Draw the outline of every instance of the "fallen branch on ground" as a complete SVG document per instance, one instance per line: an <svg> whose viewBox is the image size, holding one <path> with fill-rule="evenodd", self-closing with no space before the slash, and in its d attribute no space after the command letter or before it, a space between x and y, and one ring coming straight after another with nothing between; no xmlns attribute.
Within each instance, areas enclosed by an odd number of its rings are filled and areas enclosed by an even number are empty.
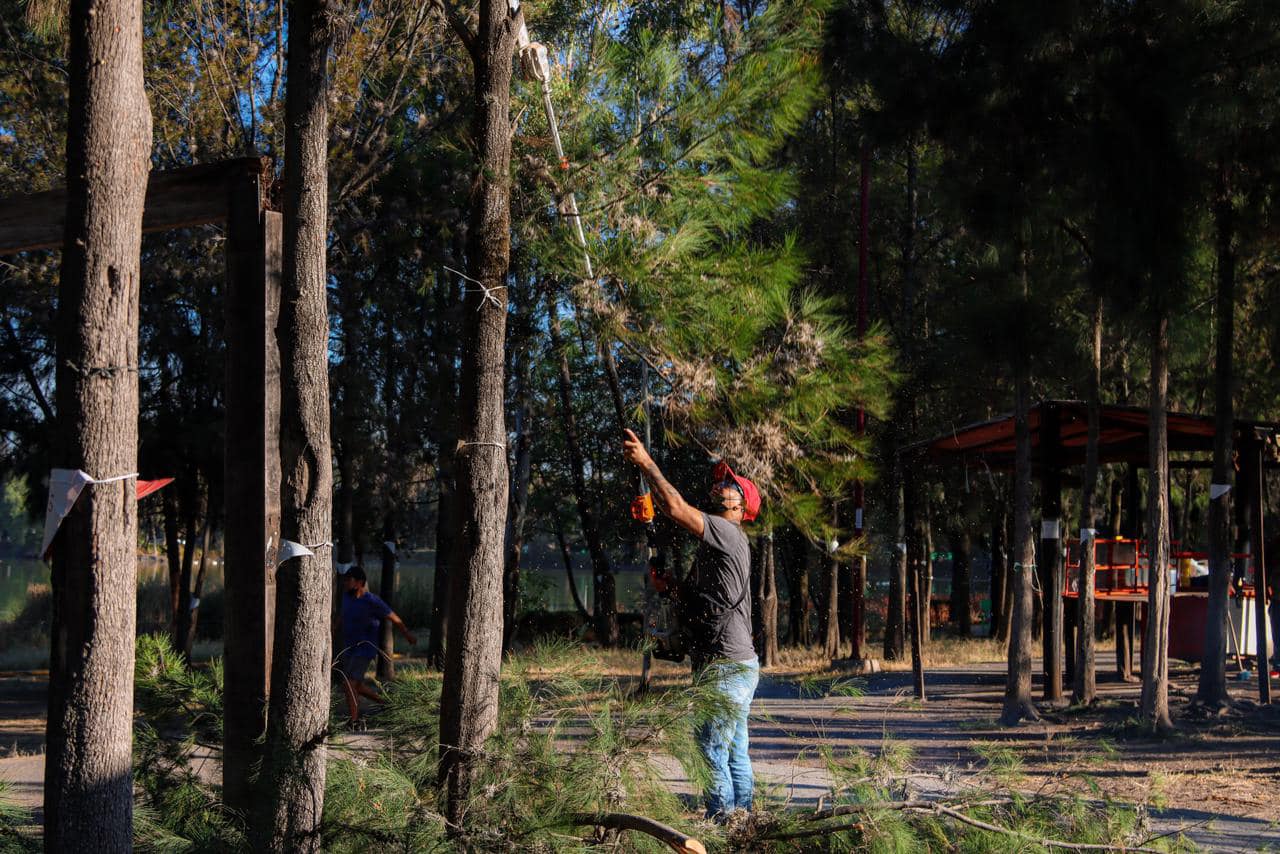
<svg viewBox="0 0 1280 854"><path fill-rule="evenodd" d="M1082 851L1122 851L1135 854L1162 854L1159 849L1100 843L1079 843L1034 836L1010 828L976 819L957 809L935 801L909 800L840 805L810 816L809 820L820 820L847 815L864 815L879 811L904 811L944 816L985 831L999 833L1048 848ZM791 832L778 832L761 836L762 840L792 840L861 829L863 822L848 822ZM990 805L1010 802L1007 800L975 802L969 806Z"/></svg>
<svg viewBox="0 0 1280 854"><path fill-rule="evenodd" d="M612 830L628 830L644 833L662 842L681 854L706 854L706 848L700 841L658 821L641 816L619 813L597 814L581 814L573 816L573 824L590 825Z"/></svg>

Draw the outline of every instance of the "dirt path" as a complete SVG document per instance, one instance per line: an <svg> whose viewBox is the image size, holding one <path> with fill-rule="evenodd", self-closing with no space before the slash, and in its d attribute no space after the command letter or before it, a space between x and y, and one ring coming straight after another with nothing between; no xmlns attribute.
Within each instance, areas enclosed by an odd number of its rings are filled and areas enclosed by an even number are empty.
<svg viewBox="0 0 1280 854"><path fill-rule="evenodd" d="M1102 702L1093 711L1049 710L1043 722L1005 730L996 724L1003 692L1003 665L992 663L933 669L928 675L928 702L922 705L911 697L910 673L877 674L864 681L861 696L822 696L830 681L764 676L753 707L752 754L759 781L777 798L808 805L830 795L832 778L817 749L824 745L838 757L859 749L875 755L890 745L911 750L911 772L901 780L904 791L940 796L995 780L1024 791L1074 793L1084 797L1147 805L1158 833L1180 832L1208 850L1280 849L1280 707L1260 708L1251 702L1253 684L1232 684L1238 707L1225 716L1206 719L1192 717L1186 699L1194 689L1194 670L1173 665L1171 699L1179 734L1161 739L1146 737L1134 724L1139 687L1106 680L1100 687ZM0 778L9 781L14 800L37 809L42 796L45 678L43 674L0 674ZM677 764L672 760L662 768L672 788L693 795ZM668 678L681 672L672 665Z"/></svg>

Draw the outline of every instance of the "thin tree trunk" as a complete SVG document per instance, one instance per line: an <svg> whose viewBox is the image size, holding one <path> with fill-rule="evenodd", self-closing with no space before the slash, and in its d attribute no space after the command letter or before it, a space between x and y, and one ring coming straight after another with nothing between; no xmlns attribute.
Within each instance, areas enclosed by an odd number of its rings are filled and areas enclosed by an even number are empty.
<svg viewBox="0 0 1280 854"><path fill-rule="evenodd" d="M928 547L923 523L917 509L917 486L914 477L908 477L904 484L904 515L908 532L907 551L909 566L909 590L911 651L914 693L917 700L925 701L925 690L923 656L924 634L927 625L925 615L928 607L927 603L922 554Z"/></svg>
<svg viewBox="0 0 1280 854"><path fill-rule="evenodd" d="M454 448L458 439L456 414L457 380L455 367L457 334L454 320L458 318L456 292L448 278L442 277L446 292L438 315L435 339L437 378L436 418L437 474L437 513L431 622L428 643L427 657L431 666L443 670L445 659L445 642L448 632L448 601L457 527L455 508L457 500Z"/></svg>
<svg viewBox="0 0 1280 854"><path fill-rule="evenodd" d="M952 554L952 572L951 617L960 637L967 638L972 635L970 553L972 547L968 532L958 532L953 535L951 544Z"/></svg>
<svg viewBox="0 0 1280 854"><path fill-rule="evenodd" d="M137 0L72 0L70 5L68 75L67 202L56 330L56 395L59 466L82 470L99 479L137 472L139 269L142 217L151 149L151 118L143 83L142 4ZM48 851L129 851L132 845L132 720L136 606L137 530L135 478L85 486L53 543L51 647L44 788L44 844Z"/></svg>
<svg viewBox="0 0 1280 854"><path fill-rule="evenodd" d="M386 514L382 533L381 566L379 595L393 611L397 595L397 530L394 511L389 509ZM377 676L380 681L395 679L394 649L394 626L389 619L382 619L380 623L380 652L377 663Z"/></svg>
<svg viewBox="0 0 1280 854"><path fill-rule="evenodd" d="M1225 667L1227 653L1226 620L1232 568L1230 555L1231 541L1230 524L1232 497L1228 489L1231 483L1232 468L1233 394L1233 360L1235 279L1234 220L1226 167L1221 166L1219 176L1219 190L1214 209L1217 243L1216 343L1215 386L1215 430L1212 477L1208 519L1209 559L1209 589L1204 648L1196 697L1202 703L1220 705L1228 701Z"/></svg>
<svg viewBox="0 0 1280 854"><path fill-rule="evenodd" d="M327 61L334 28L333 7L321 0L294 0L289 6L288 82L286 87L282 294L278 332L281 360L281 538L313 548L314 554L286 560L278 569L268 726L252 833L257 851L319 851L326 773L325 733L328 727L332 558L327 546L332 530L332 467L328 381L329 330L327 304Z"/></svg>
<svg viewBox="0 0 1280 854"><path fill-rule="evenodd" d="M1004 643L1008 641L1008 618L1009 610L1006 606L1007 592L1009 588L1008 576L1007 521L1007 503L998 497L992 521L990 544L990 598L992 610L990 636Z"/></svg>
<svg viewBox="0 0 1280 854"><path fill-rule="evenodd" d="M507 522L504 573L504 611L503 650L509 650L515 634L519 600L521 555L523 549L532 471L531 464L533 436L533 424L531 360L526 352L517 357L516 371L517 383L515 395L515 430L516 434L515 463L512 474L511 503Z"/></svg>
<svg viewBox="0 0 1280 854"><path fill-rule="evenodd" d="M558 515L553 513L555 528L555 533L566 572L566 578L571 597L579 614L588 622L592 622L592 615L585 605L578 591L573 571L571 551L566 538L563 527Z"/></svg>
<svg viewBox="0 0 1280 854"><path fill-rule="evenodd" d="M180 510L177 495L178 489L164 490L163 509L162 508L167 562L167 575L169 583L169 596L171 615L171 629L176 633L176 621L179 604L179 593L181 581L182 552L180 542Z"/></svg>
<svg viewBox="0 0 1280 854"><path fill-rule="evenodd" d="M200 564L195 578L189 606L190 615L184 649L184 654L189 662L192 650L198 627L199 611L207 568L209 561L209 551L213 541L216 528L215 516L211 512L206 522L202 539L203 544ZM210 500L210 507L221 506Z"/></svg>
<svg viewBox="0 0 1280 854"><path fill-rule="evenodd" d="M794 546L794 533L787 529L777 547L783 551L784 570L787 580L789 592L788 606L789 612L788 643L793 646L804 646L808 644L807 618L808 586L806 567L803 557Z"/></svg>
<svg viewBox="0 0 1280 854"><path fill-rule="evenodd" d="M884 657L886 661L899 661L905 656L905 639L907 572L906 534L902 485L902 461L895 457L894 464L894 484L891 488L897 524L897 538L891 553L884 642Z"/></svg>
<svg viewBox="0 0 1280 854"><path fill-rule="evenodd" d="M475 70L471 135L478 159L472 189L467 246L469 284L464 305L459 444L457 454L457 538L448 596L449 619L442 689L439 778L446 796L446 816L460 828L481 747L496 725L501 660L503 539L508 498L506 431L504 412L504 352L507 306L506 291L510 244L510 89L517 16L511 14L506 0L481 0L478 33L459 33L468 44Z"/></svg>
<svg viewBox="0 0 1280 854"><path fill-rule="evenodd" d="M840 651L839 598L839 583L840 565L835 555L830 555L826 562L824 577L825 584L824 621L824 655L833 660L839 657Z"/></svg>
<svg viewBox="0 0 1280 854"><path fill-rule="evenodd" d="M1094 543L1096 532L1095 492L1099 463L1101 359L1104 303L1101 296L1096 296L1093 314L1090 346L1091 368L1088 386L1088 433L1086 447L1086 461L1081 492L1079 547L1080 553L1079 565L1077 647L1073 677L1073 702L1077 704L1092 704L1096 699L1095 589L1096 573L1096 559Z"/></svg>
<svg viewBox="0 0 1280 854"><path fill-rule="evenodd" d="M1143 647L1141 715L1154 729L1172 728L1168 705L1168 672L1170 591L1169 576L1168 436L1167 431L1168 369L1169 346L1167 314L1162 309L1154 319L1151 334L1151 386L1149 414L1150 446L1149 456L1148 521L1149 580L1148 611Z"/></svg>
<svg viewBox="0 0 1280 854"><path fill-rule="evenodd" d="M201 567L205 564L209 532L213 510L211 504L206 500L204 519L199 539L196 534L197 521L194 515L188 520L187 530L188 536L180 577L178 602L175 615L173 640L175 648L189 661L192 614L191 608L194 556L198 543L201 550Z"/></svg>
<svg viewBox="0 0 1280 854"><path fill-rule="evenodd" d="M195 552L197 548L198 528L197 510L194 499L188 499L188 514L184 523L184 537L185 541L178 582L176 586L171 629L171 637L174 648L180 651L183 647L188 627L190 590L191 586ZM187 615L182 612L187 609Z"/></svg>
<svg viewBox="0 0 1280 854"><path fill-rule="evenodd" d="M762 562L761 582L759 595L761 622L761 653L760 662L762 667L772 667L778 663L778 633L777 626L778 600L776 578L774 539L772 529L764 535L761 552Z"/></svg>
<svg viewBox="0 0 1280 854"><path fill-rule="evenodd" d="M573 402L573 387L567 350L561 337L561 326L553 296L548 298L549 331L553 348L557 355L558 369L556 379L565 442L568 453L576 507L592 563L595 596L593 609L598 642L606 646L616 646L619 639L615 579L603 546L601 534L593 513L585 479L585 462Z"/></svg>
<svg viewBox="0 0 1280 854"><path fill-rule="evenodd" d="M1033 575L1036 571L1035 552L1031 526L1032 478L1029 415L1031 390L1029 368L1024 357L1018 355L1015 366L1015 462L1012 583L1013 595L1006 690L1001 720L1005 726L1014 726L1022 719L1039 720L1039 715L1032 699L1032 649ZM1019 271L1023 300L1028 296L1028 259L1025 247L1019 254Z"/></svg>

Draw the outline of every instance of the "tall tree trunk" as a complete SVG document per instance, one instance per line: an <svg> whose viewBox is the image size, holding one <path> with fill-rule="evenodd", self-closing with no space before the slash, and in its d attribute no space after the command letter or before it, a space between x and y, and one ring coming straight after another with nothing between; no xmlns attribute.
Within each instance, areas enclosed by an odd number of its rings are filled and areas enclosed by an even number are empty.
<svg viewBox="0 0 1280 854"><path fill-rule="evenodd" d="M926 615L928 607L925 579L924 563L927 558L927 539L925 535L925 526L918 509L918 487L914 476L908 476L904 484L904 514L907 530L907 551L909 567L909 598L911 651L914 693L917 700L925 701L925 687L923 658L924 636L927 629Z"/></svg>
<svg viewBox="0 0 1280 854"><path fill-rule="evenodd" d="M319 829L324 803L326 764L325 733L328 727L332 558L327 546L332 532L332 468L328 382L329 325L327 307L327 61L335 24L333 7L322 0L293 0L289 6L288 81L286 89L282 293L278 331L281 360L281 538L314 548L314 555L291 558L278 567L268 725L253 834L256 850L319 851Z"/></svg>
<svg viewBox="0 0 1280 854"><path fill-rule="evenodd" d="M778 630L777 626L778 602L776 579L774 539L772 529L763 536L761 554L762 562L761 581L759 595L761 623L761 651L760 662L762 667L771 667L778 663Z"/></svg>
<svg viewBox="0 0 1280 854"><path fill-rule="evenodd" d="M446 815L455 826L461 825L479 750L496 725L501 660L503 539L507 501L504 351L507 303L505 296L510 246L510 93L516 22L505 0L481 0L478 33L460 32L471 53L474 72L471 136L478 158L472 189L467 246L469 283L465 295L459 443L457 454L457 537L448 595L449 619L442 690L439 777L446 795Z"/></svg>
<svg viewBox="0 0 1280 854"><path fill-rule="evenodd" d="M1148 537L1149 571L1148 611L1143 646L1141 715L1154 729L1172 728L1168 705L1168 671L1170 592L1169 565L1168 445L1167 420L1169 341L1167 311L1160 309L1153 320L1151 332L1151 358L1149 424Z"/></svg>
<svg viewBox="0 0 1280 854"><path fill-rule="evenodd" d="M1023 719L1038 720L1039 716L1031 696L1032 682L1032 649L1033 575L1036 571L1035 551L1031 527L1032 480L1030 427L1029 422L1030 396L1030 370L1024 355L1015 358L1014 374L1015 398L1015 464L1013 536L1014 545L1011 584L1013 592L1006 690L1001 719L1002 725L1013 726ZM1020 281L1024 304L1029 292L1027 251L1022 247L1018 261Z"/></svg>
<svg viewBox="0 0 1280 854"><path fill-rule="evenodd" d="M1088 387L1088 433L1086 447L1086 461L1081 492L1079 547L1079 564L1077 650L1073 675L1073 703L1090 704L1096 700L1095 590L1096 572L1096 558L1094 542L1097 536L1096 526L1095 491L1098 477L1100 432L1102 341L1104 303L1101 296L1095 296L1090 345L1091 365Z"/></svg>
<svg viewBox="0 0 1280 854"><path fill-rule="evenodd" d="M603 546L603 540L592 510L585 477L585 461L573 403L572 380L567 350L561 336L561 326L554 297L548 297L549 331L553 348L557 355L557 388L576 506L592 564L595 595L593 609L597 638L602 645L615 646L619 639L615 579Z"/></svg>
<svg viewBox="0 0 1280 854"><path fill-rule="evenodd" d="M956 532L951 538L952 564L951 616L960 637L967 638L972 635L971 590L970 554L971 550L971 541L968 532Z"/></svg>
<svg viewBox="0 0 1280 854"><path fill-rule="evenodd" d="M387 509L382 532L381 567L379 594L389 607L394 610L397 596L397 566L398 562L397 529L394 509ZM394 650L394 626L389 619L382 619L380 623L380 653L377 664L377 676L379 680L390 680L395 678Z"/></svg>
<svg viewBox="0 0 1280 854"><path fill-rule="evenodd" d="M164 490L162 514L165 538L167 565L167 575L169 583L169 598L171 614L171 628L176 634L176 622L179 605L179 595L181 579L182 552L180 542L180 512L176 489Z"/></svg>
<svg viewBox="0 0 1280 854"><path fill-rule="evenodd" d="M788 604L789 614L788 643L793 646L806 646L809 641L807 621L809 596L807 570L804 556L795 546L796 535L789 529L785 529L783 538L777 545L783 552L784 573L787 579L789 594Z"/></svg>
<svg viewBox="0 0 1280 854"><path fill-rule="evenodd" d="M198 626L200 601L202 597L205 578L209 562L209 551L214 539L216 528L216 517L212 513L207 517L202 538L202 545L201 559L192 590L189 607L189 617L184 649L184 655L189 662ZM211 509L221 506L210 500Z"/></svg>
<svg viewBox="0 0 1280 854"><path fill-rule="evenodd" d="M516 367L515 416L516 447L505 541L503 650L509 650L514 638L519 600L521 554L523 549L531 480L531 457L533 424L531 360L526 351L517 357Z"/></svg>
<svg viewBox="0 0 1280 854"><path fill-rule="evenodd" d="M564 531L563 525L558 514L553 513L555 529L555 534L566 572L566 579L571 597L578 612L583 619L588 622L592 621L592 615L585 605L578 590L573 572L572 555Z"/></svg>
<svg viewBox="0 0 1280 854"><path fill-rule="evenodd" d="M455 366L457 347L456 320L460 320L456 291L447 277L442 276L440 284L442 295L434 339L437 379L435 442L437 449L436 479L437 487L437 513L431 621L428 643L427 658L431 666L443 670L445 659L445 642L448 632L448 601L457 527L456 508L457 499L454 449L458 438L456 413L457 381Z"/></svg>
<svg viewBox="0 0 1280 854"><path fill-rule="evenodd" d="M198 528L197 507L193 497L188 504L188 512L184 524L184 537L185 541L173 609L171 637L175 650L182 650L188 628L189 612L189 602L195 553L198 543Z"/></svg>
<svg viewBox="0 0 1280 854"><path fill-rule="evenodd" d="M840 653L839 594L839 577L841 568L838 559L833 553L827 556L824 577L825 586L824 619L824 655L830 659L838 658Z"/></svg>
<svg viewBox="0 0 1280 854"><path fill-rule="evenodd" d="M893 463L894 469L893 484L890 488L896 517L897 537L890 557L889 580L883 654L886 661L901 661L905 654L905 639L907 572L906 534L902 483L903 463L896 455Z"/></svg>
<svg viewBox="0 0 1280 854"><path fill-rule="evenodd" d="M1233 388L1234 295L1235 289L1234 213L1230 196L1227 170L1224 164L1219 171L1218 195L1214 208L1217 248L1215 403L1215 432L1208 520L1209 557L1209 589L1204 648L1196 697L1202 703L1220 705L1228 701L1225 668L1227 651L1226 624L1229 590L1232 573L1230 523L1232 496L1228 490L1232 476Z"/></svg>
<svg viewBox="0 0 1280 854"><path fill-rule="evenodd" d="M189 661L192 615L192 589L194 562L194 554L198 545L201 551L201 567L205 566L209 534L212 521L213 505L206 499L204 510L204 519L200 535L196 537L197 520L194 515L189 518L187 527L188 535L180 577L178 605L175 615L174 638L174 647Z"/></svg>
<svg viewBox="0 0 1280 854"><path fill-rule="evenodd" d="M142 217L151 149L151 118L143 83L142 4L137 0L72 0L70 5L69 102L66 154L67 202L56 330L56 395L59 466L80 469L97 478L119 477L137 471L139 268ZM136 479L128 478L85 486L53 543L51 646L44 789L45 845L48 851L129 851L132 845L132 782L131 767L137 546Z"/></svg>
<svg viewBox="0 0 1280 854"><path fill-rule="evenodd" d="M997 497L992 520L990 543L990 583L991 621L990 636L1006 644L1008 639L1008 620L1009 610L1006 606L1007 593L1009 588L1007 534L1007 501Z"/></svg>

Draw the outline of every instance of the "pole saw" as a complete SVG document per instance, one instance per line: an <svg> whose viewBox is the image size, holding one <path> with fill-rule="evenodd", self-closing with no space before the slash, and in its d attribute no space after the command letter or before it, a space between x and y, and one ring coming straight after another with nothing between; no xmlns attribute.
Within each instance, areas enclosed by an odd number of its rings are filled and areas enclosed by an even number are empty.
<svg viewBox="0 0 1280 854"><path fill-rule="evenodd" d="M569 161L564 151L552 96L549 54L545 45L531 40L522 15L516 37L522 77L529 82L536 82L540 85L543 106L557 159L559 170L563 173L568 173ZM641 476L639 480L639 493L630 506L633 519L645 525L649 559L656 555L655 509L647 481ZM562 215L571 220L577 243L581 251L584 268L588 279L594 278L594 271L575 194L571 189L561 194L558 207ZM643 413L645 424L645 446L647 451L652 445L648 366L642 363L642 384L644 388Z"/></svg>

